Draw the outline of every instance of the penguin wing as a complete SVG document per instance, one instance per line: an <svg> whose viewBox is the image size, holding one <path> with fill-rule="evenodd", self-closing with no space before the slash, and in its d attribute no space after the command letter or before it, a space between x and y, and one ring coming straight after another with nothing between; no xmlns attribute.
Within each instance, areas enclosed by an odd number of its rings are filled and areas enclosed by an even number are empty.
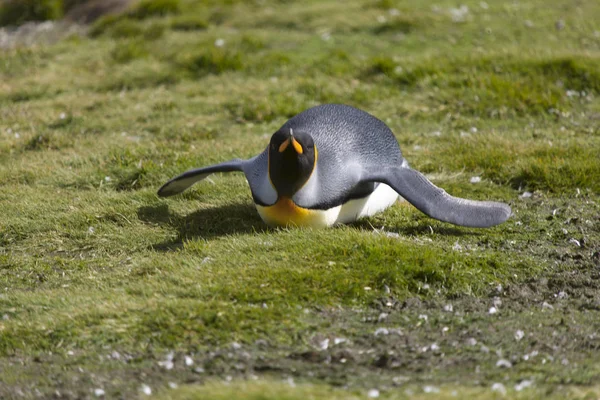
<svg viewBox="0 0 600 400"><path fill-rule="evenodd" d="M251 189L254 201L262 205L269 205L274 204L277 200L277 193L270 183L268 175L268 157L266 151L248 160L236 159L221 163L205 167L189 170L170 180L159 189L157 194L161 197L169 197L181 193L196 183L217 172L230 172L239 171L244 172Z"/></svg>
<svg viewBox="0 0 600 400"><path fill-rule="evenodd" d="M158 191L158 196L163 197L169 197L181 193L196 183L204 179L215 172L223 172L244 171L244 164L249 162L245 160L235 159L233 160L206 167L193 169L187 171L173 178L163 185Z"/></svg>
<svg viewBox="0 0 600 400"><path fill-rule="evenodd" d="M489 227L497 225L507 220L511 214L511 208L503 203L487 201L477 201L453 197L444 190L434 185L421 173L407 166L389 167L376 166L363 171L361 181L374 181L384 183L390 186L404 198L418 209L430 217L457 225L471 227Z"/></svg>

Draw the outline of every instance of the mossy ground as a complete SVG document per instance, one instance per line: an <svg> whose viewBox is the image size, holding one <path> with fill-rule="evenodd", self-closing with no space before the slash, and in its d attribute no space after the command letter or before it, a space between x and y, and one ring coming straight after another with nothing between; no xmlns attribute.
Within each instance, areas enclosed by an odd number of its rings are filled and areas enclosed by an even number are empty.
<svg viewBox="0 0 600 400"><path fill-rule="evenodd" d="M110 398L143 396L143 384L165 398L365 398L369 390L378 389L382 398L500 398L502 384L509 398L598 396L600 336L600 161L600 5L594 1L462 2L468 9L447 1L251 2L181 1L140 2L131 12L97 21L87 37L71 36L52 46L4 50L0 58L0 373L0 397L95 397L99 388ZM216 175L176 198L158 199L154 193L163 182L186 169L259 153L275 130L292 115L321 102L347 103L364 109L386 122L394 131L409 162L455 196L510 202L515 214L506 224L486 230L455 227L429 219L405 203L353 225L323 230L266 228L256 213L243 175Z"/></svg>

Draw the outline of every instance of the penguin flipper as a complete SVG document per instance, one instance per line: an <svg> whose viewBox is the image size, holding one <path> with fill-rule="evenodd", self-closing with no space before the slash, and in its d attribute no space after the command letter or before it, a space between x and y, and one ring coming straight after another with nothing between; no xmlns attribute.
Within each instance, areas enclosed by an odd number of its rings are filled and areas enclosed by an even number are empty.
<svg viewBox="0 0 600 400"><path fill-rule="evenodd" d="M471 227L489 227L497 225L507 220L511 214L511 208L506 204L498 202L469 200L451 196L444 190L434 185L421 173L409 167L378 167L366 172L366 175L361 180L382 182L390 186L404 198L418 209L430 217L457 225Z"/></svg>
<svg viewBox="0 0 600 400"><path fill-rule="evenodd" d="M217 172L223 172L244 171L245 164L249 161L238 159L233 160L206 167L193 169L187 171L170 180L159 189L157 194L161 197L169 197L181 193L196 183L204 179L210 175Z"/></svg>

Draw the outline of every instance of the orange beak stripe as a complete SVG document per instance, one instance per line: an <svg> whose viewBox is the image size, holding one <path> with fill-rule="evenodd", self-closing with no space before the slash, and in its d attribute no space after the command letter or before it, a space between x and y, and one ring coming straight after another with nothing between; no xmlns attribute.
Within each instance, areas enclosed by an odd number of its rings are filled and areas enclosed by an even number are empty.
<svg viewBox="0 0 600 400"><path fill-rule="evenodd" d="M291 139L286 139L279 147L278 151L281 153L285 151L289 145L291 140L291 143L295 151L299 154L303 154L303 150L302 147L299 142L295 140L296 139L292 137Z"/></svg>
<svg viewBox="0 0 600 400"><path fill-rule="evenodd" d="M288 146L290 142L290 139L287 139L280 145L278 151L281 153L285 151Z"/></svg>
<svg viewBox="0 0 600 400"><path fill-rule="evenodd" d="M291 140L293 146L295 150L298 154L303 154L303 150L302 147L299 142L295 140L296 139L292 137Z"/></svg>

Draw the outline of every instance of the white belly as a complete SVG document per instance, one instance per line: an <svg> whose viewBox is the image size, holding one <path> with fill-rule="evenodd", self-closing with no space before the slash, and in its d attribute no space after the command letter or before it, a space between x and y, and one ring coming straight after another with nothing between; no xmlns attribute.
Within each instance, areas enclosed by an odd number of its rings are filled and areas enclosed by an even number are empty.
<svg viewBox="0 0 600 400"><path fill-rule="evenodd" d="M302 209L292 204L288 200L277 205L268 207L256 206L260 216L267 224L277 226L285 226L289 225L317 227L326 227L338 224L349 223L355 221L360 218L370 216L382 211L391 206L399 197L397 193L387 185L383 184L379 184L373 193L364 198L351 200L344 204L327 210L314 210Z"/></svg>
<svg viewBox="0 0 600 400"><path fill-rule="evenodd" d="M399 195L391 188L388 185L380 183L372 194L367 197L359 199L351 200L340 207L341 208L335 222L337 224L352 222L360 218L371 216L388 208L398 199Z"/></svg>

